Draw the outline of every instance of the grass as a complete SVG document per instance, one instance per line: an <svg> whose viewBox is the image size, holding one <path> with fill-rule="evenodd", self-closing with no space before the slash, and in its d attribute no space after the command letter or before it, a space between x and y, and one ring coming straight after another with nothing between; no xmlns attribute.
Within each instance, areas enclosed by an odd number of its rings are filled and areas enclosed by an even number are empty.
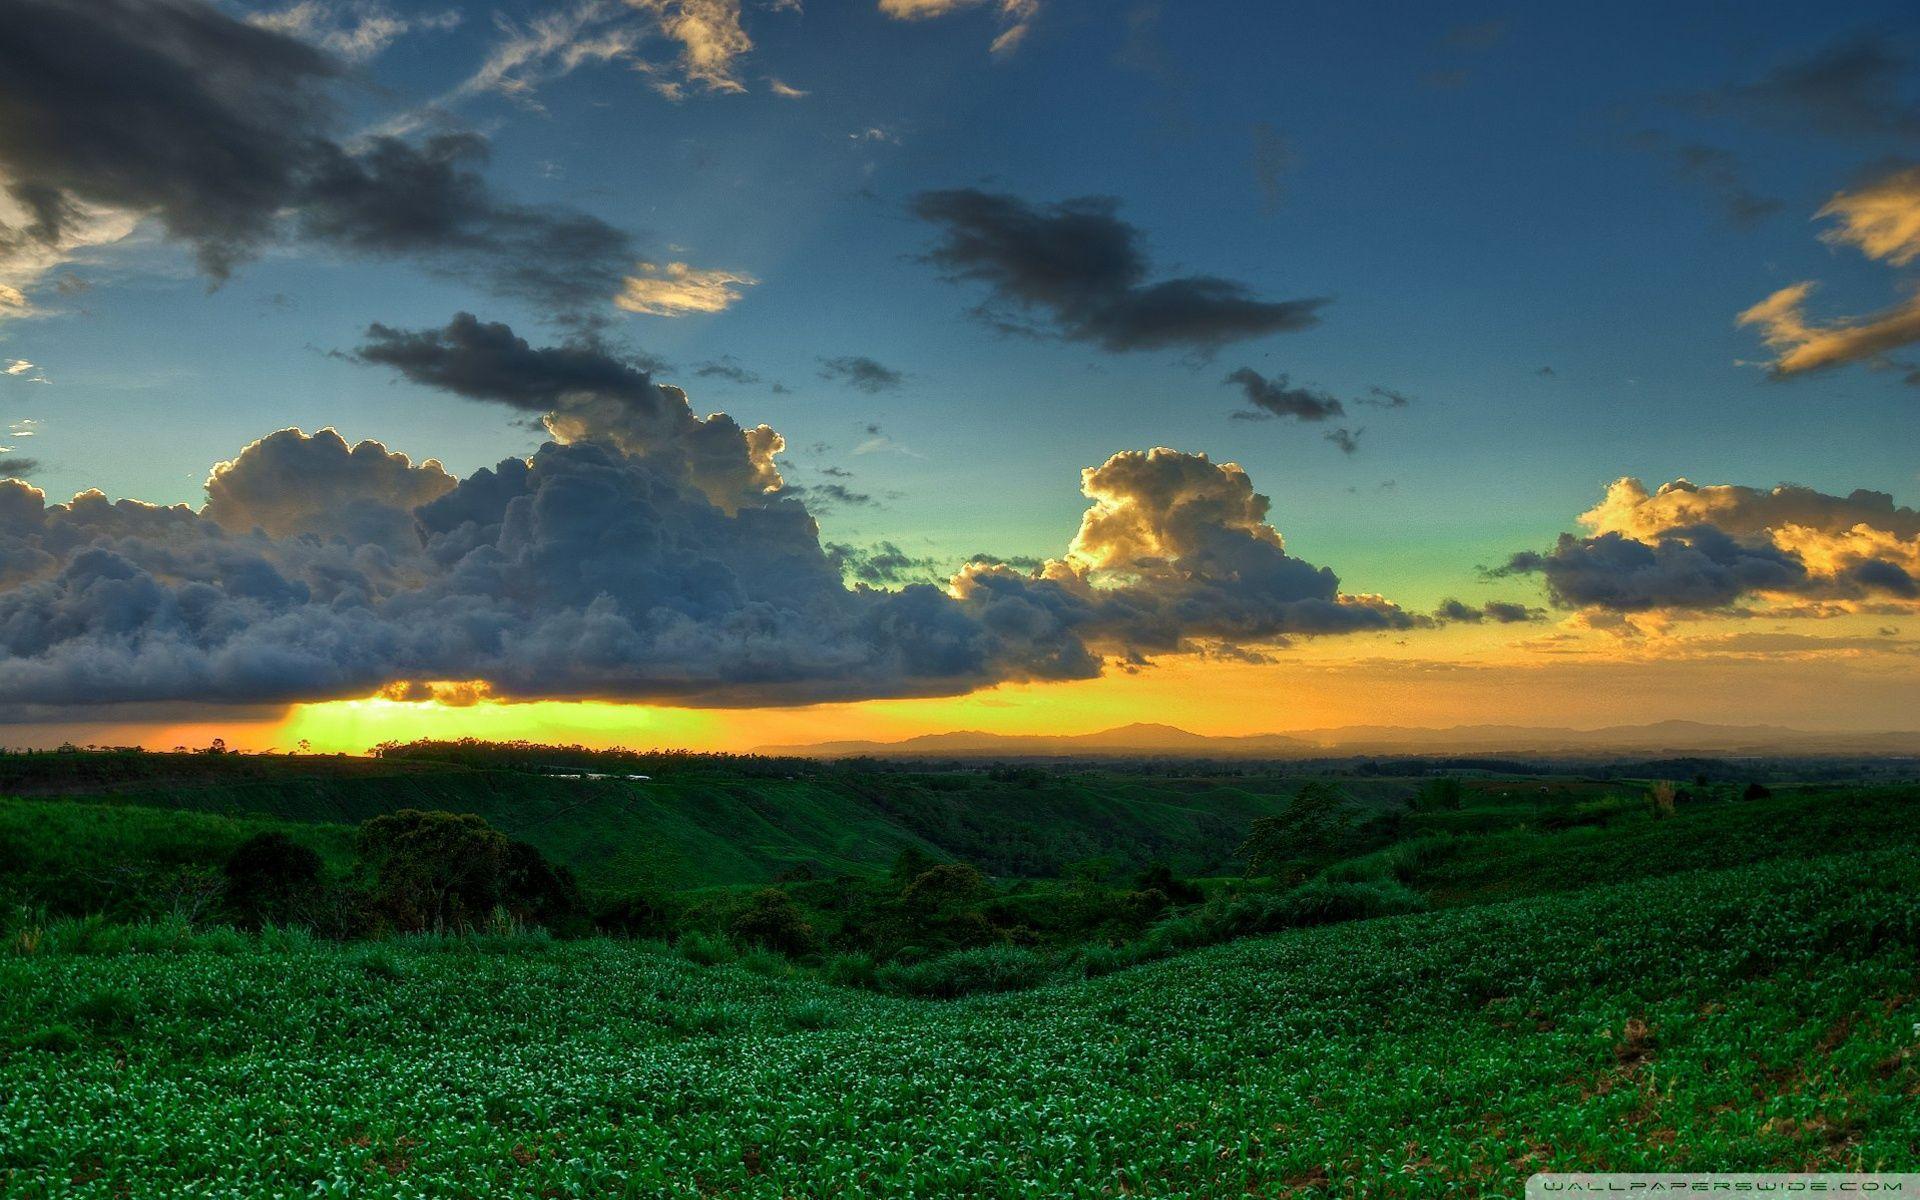
<svg viewBox="0 0 1920 1200"><path fill-rule="evenodd" d="M339 945L294 938L188 938L169 949L75 954L52 948L0 958L0 1190L11 1196L921 1196L1516 1195L1527 1173L1549 1167L1676 1169L1910 1168L1920 1136L1914 1009L1920 905L1904 849L1682 874L1498 904L1326 926L1212 948L1084 982L946 1002L896 998L687 959L634 943L508 938Z"/></svg>

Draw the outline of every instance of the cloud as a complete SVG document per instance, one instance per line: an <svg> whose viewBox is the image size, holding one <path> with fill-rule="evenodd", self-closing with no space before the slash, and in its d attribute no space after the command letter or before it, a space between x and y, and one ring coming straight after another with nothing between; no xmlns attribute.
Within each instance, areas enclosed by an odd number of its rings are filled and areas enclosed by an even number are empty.
<svg viewBox="0 0 1920 1200"><path fill-rule="evenodd" d="M468 313L457 314L444 328L410 331L374 324L356 355L363 362L392 367L414 383L539 416L550 435L560 442L603 441L632 456L658 460L666 470L728 512L759 503L785 486L774 460L785 448L784 440L768 425L744 428L724 413L696 417L681 389L656 383L644 367L588 338L559 346L535 348L504 323L485 323Z"/></svg>
<svg viewBox="0 0 1920 1200"><path fill-rule="evenodd" d="M1709 113L1738 115L1762 124L1846 137L1920 137L1920 101L1914 97L1914 61L1887 36L1864 32L1823 47L1803 58L1783 63L1752 83L1731 86L1693 99L1694 107Z"/></svg>
<svg viewBox="0 0 1920 1200"><path fill-rule="evenodd" d="M1659 131L1647 130L1635 135L1631 143L1638 148L1666 159L1681 179L1702 189L1716 201L1729 224L1739 228L1748 228L1779 212L1785 206L1779 199L1758 194L1747 182L1742 164L1732 152L1700 142L1675 141Z"/></svg>
<svg viewBox="0 0 1920 1200"><path fill-rule="evenodd" d="M1809 320L1804 311L1805 301L1818 285L1808 282L1784 287L1737 316L1738 324L1757 326L1765 343L1779 352L1771 365L1774 375L1784 377L1862 361L1884 363L1887 353L1920 339L1920 294L1877 314L1822 323Z"/></svg>
<svg viewBox="0 0 1920 1200"><path fill-rule="evenodd" d="M0 477L19 479L30 476L38 470L39 462L36 458L21 456L0 456Z"/></svg>
<svg viewBox="0 0 1920 1200"><path fill-rule="evenodd" d="M1778 352L1771 366L1774 375L1784 377L1861 361L1879 367L1893 366L1886 355L1920 339L1920 290L1879 314L1820 322L1807 317L1804 304L1818 285L1804 281L1779 290L1738 315L1738 324L1756 326L1766 344ZM1854 189L1836 194L1815 215L1837 222L1820 236L1830 244L1853 246L1869 258L1896 266L1909 266L1920 254L1920 166L1902 165L1886 171Z"/></svg>
<svg viewBox="0 0 1920 1200"><path fill-rule="evenodd" d="M1267 378L1250 368L1244 367L1229 374L1223 382L1239 385L1252 411L1233 414L1244 418L1289 417L1308 422L1316 422L1345 414L1345 408L1340 400L1321 390L1292 386L1287 375L1280 374Z"/></svg>
<svg viewBox="0 0 1920 1200"><path fill-rule="evenodd" d="M1168 348L1210 353L1229 343L1277 332L1295 331L1316 325L1324 299L1261 300L1242 283L1203 274L1147 283L1148 268L1138 229L1117 218L1117 200L1093 196L1037 206L1012 196L960 189L920 193L912 203L915 215L942 229L943 238L927 259L956 278L986 283L991 298L975 314L1010 331L1036 332L1021 316L1037 316L1051 332L1070 340L1087 341L1113 352Z"/></svg>
<svg viewBox="0 0 1920 1200"><path fill-rule="evenodd" d="M1002 28L990 45L990 53L999 56L1011 53L1025 40L1040 9L1039 0L879 0L879 11L890 17L901 20L924 20L945 16L964 9L986 6L993 7Z"/></svg>
<svg viewBox="0 0 1920 1200"><path fill-rule="evenodd" d="M1544 615L1542 610L1518 603L1502 601L1487 601L1477 608L1453 597L1442 601L1432 616L1439 622L1482 624L1489 621L1499 624L1523 623L1538 620Z"/></svg>
<svg viewBox="0 0 1920 1200"><path fill-rule="evenodd" d="M1666 609L1723 609L1751 599L1833 600L1839 613L1866 602L1911 601L1920 569L1920 511L1895 506L1889 495L1860 489L1842 497L1788 484L1767 491L1736 485L1696 485L1682 478L1651 492L1638 479L1622 478L1610 486L1603 502L1579 517L1587 535L1562 534L1552 550L1515 554L1498 573L1540 573L1555 603L1626 613Z"/></svg>
<svg viewBox="0 0 1920 1200"><path fill-rule="evenodd" d="M532 348L507 328L470 319L414 334L376 327L361 357L463 395L526 410L549 396L561 406L545 417L557 440L459 480L378 444L286 429L259 440L210 474L204 507L158 506L86 492L61 505L20 480L0 481L0 704L68 708L130 703L270 704L382 693L422 699L444 684L474 698L611 698L705 705L810 703L868 697L955 694L1005 681L1093 677L1108 658L1136 663L1147 653L1268 643L1293 636L1410 628L1423 622L1377 596L1343 594L1333 573L1289 554L1244 470L1173 450L1121 453L1082 474L1089 507L1064 557L1031 566L975 560L944 587L910 580L889 591L845 582L848 571L882 576L910 569L895 546L857 553L822 545L806 503L779 487L716 502L706 481L753 476L761 451L723 414L694 419L681 394L592 346Z"/></svg>
<svg viewBox="0 0 1920 1200"><path fill-rule="evenodd" d="M9 359L3 372L10 376L19 376L35 369L35 363L22 359Z"/></svg>
<svg viewBox="0 0 1920 1200"><path fill-rule="evenodd" d="M757 373L747 368L729 355L724 355L717 359L696 364L692 373L699 378L714 378L741 385L752 385L760 382L761 378Z"/></svg>
<svg viewBox="0 0 1920 1200"><path fill-rule="evenodd" d="M531 300L558 314L578 315L611 299L635 253L630 236L583 212L515 204L496 195L480 174L487 143L474 134L441 135L418 144L379 135L349 145L334 138L331 89L341 73L338 59L296 37L236 20L197 0L101 0L82 9L49 0L23 0L0 8L0 95L0 169L12 215L0 212L0 280L36 279L80 249L119 239L145 218L191 249L201 270L217 284L270 243L290 236L367 258L408 257L435 272L469 278L498 293Z"/></svg>
<svg viewBox="0 0 1920 1200"><path fill-rule="evenodd" d="M768 78L768 90L777 97L788 99L800 99L809 96L810 92L789 85L777 78Z"/></svg>
<svg viewBox="0 0 1920 1200"><path fill-rule="evenodd" d="M1816 214L1816 218L1834 218L1838 224L1821 235L1829 244L1852 245L1870 258L1905 267L1920 256L1920 165L1906 164L1887 171L1856 189L1835 194Z"/></svg>
<svg viewBox="0 0 1920 1200"><path fill-rule="evenodd" d="M869 357L856 355L822 359L819 374L822 379L844 383L849 386L871 394L898 389L905 381L904 374Z"/></svg>
<svg viewBox="0 0 1920 1200"><path fill-rule="evenodd" d="M677 66L682 79L707 91L739 93L747 90L734 75L735 61L752 50L753 44L741 24L740 0L626 0L629 5L656 18L662 33L681 45ZM677 89L667 93L678 97Z"/></svg>
<svg viewBox="0 0 1920 1200"><path fill-rule="evenodd" d="M1414 398L1393 389L1372 385L1367 396L1360 398L1358 402L1364 405L1386 409L1403 409L1411 406Z"/></svg>
<svg viewBox="0 0 1920 1200"><path fill-rule="evenodd" d="M458 27L463 15L453 7L439 13L401 17L382 4L366 2L331 4L318 0L301 0L277 11L249 14L247 23L313 43L349 62L360 63L376 57L397 39L411 32L444 31Z"/></svg>
<svg viewBox="0 0 1920 1200"><path fill-rule="evenodd" d="M1364 428L1349 429L1344 426L1329 431L1323 435L1323 439L1333 444L1344 454L1351 455L1357 453L1360 437L1365 432Z"/></svg>
<svg viewBox="0 0 1920 1200"><path fill-rule="evenodd" d="M891 541L882 541L870 546L862 547L838 543L825 543L824 548L830 559L838 565L844 576L860 583L875 586L896 586L912 582L944 583L946 577L937 558L911 556Z"/></svg>
<svg viewBox="0 0 1920 1200"><path fill-rule="evenodd" d="M741 288L753 286L759 282L752 276L725 271L696 269L683 262L671 262L661 266L649 263L638 264L638 274L627 277L614 302L620 309L643 314L672 317L725 311L741 298Z"/></svg>

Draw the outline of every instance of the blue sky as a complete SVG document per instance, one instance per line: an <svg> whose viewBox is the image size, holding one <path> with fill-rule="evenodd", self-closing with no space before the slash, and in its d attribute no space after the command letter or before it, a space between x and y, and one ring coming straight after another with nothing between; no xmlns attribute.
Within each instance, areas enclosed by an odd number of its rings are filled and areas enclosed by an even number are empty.
<svg viewBox="0 0 1920 1200"><path fill-rule="evenodd" d="M1736 361L1764 356L1733 315L1787 281L1816 277L1838 312L1882 307L1892 291L1885 269L1817 242L1807 218L1867 160L1898 147L1812 137L1692 114L1678 99L1748 78L1834 38L1914 24L1907 6L1624 5L1596 8L1208 5L1205 13L1052 2L1017 53L991 58L992 14L976 10L929 22L889 21L865 3L811 2L804 13L747 10L743 93L662 98L622 64L592 64L538 85L536 109L480 94L450 112L492 136L492 179L524 202L567 201L635 231L659 254L760 279L731 311L711 316L619 318L612 335L673 364L696 405L779 427L798 466L837 465L880 504L824 514L828 537L891 541L935 555L1055 553L1081 507L1076 472L1121 447L1167 444L1240 461L1275 500L1276 524L1360 584L1408 574L1468 586L1472 562L1561 529L1618 474L1882 489L1913 499L1913 388L1856 370L1781 384ZM207 467L273 428L329 426L467 471L538 440L504 415L323 355L355 346L366 323L433 324L464 308L536 333L538 315L402 265L379 266L298 248L272 252L212 293L175 246L107 250L80 274L107 280L63 314L0 327L5 352L40 364L51 385L6 381L8 415L39 419L40 484L56 496L89 486L152 500L195 501ZM983 187L1042 201L1104 193L1145 236L1157 272L1218 272L1270 296L1332 296L1320 327L1226 347L1205 360L1173 350L1111 355L1082 344L1007 337L966 319L979 288L945 282L918 258L933 239L905 202L928 187ZM366 65L342 99L370 123L456 87L504 36L490 13L523 25L531 7L470 8L458 29L407 34ZM1347 457L1306 426L1228 420L1236 395L1219 380L1242 364L1349 395L1387 386L1416 398L1407 411L1363 411L1360 451ZM1643 129L1727 147L1780 213L1737 229L1663 157L1630 144ZM898 390L872 396L817 378L818 358L868 354L908 376ZM725 354L792 394L690 377L690 366ZM1255 177L1257 127L1285 141L1274 199ZM854 455L873 422L900 448ZM769 77L809 93L786 100L767 91Z"/></svg>

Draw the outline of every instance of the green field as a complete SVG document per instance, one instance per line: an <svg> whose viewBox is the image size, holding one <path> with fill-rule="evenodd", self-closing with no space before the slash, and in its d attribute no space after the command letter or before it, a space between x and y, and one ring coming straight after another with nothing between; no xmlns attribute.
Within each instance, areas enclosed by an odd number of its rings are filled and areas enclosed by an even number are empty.
<svg viewBox="0 0 1920 1200"><path fill-rule="evenodd" d="M1920 1157L1920 787L1695 782L1683 789L1582 778L1320 779L1335 831L1267 863L1238 848L1256 820L1296 816L1311 788L1300 776L928 771L675 761L654 780L569 780L484 762L74 754L1 757L0 849L0 1195L28 1197L265 1196L1503 1196L1538 1169L1911 1169ZM395 887L362 821L416 805L475 812L588 881L559 938L486 900L449 935L396 934ZM236 900L230 861L265 834L308 850L325 919L276 927Z"/></svg>
<svg viewBox="0 0 1920 1200"><path fill-rule="evenodd" d="M1256 939L1076 984L948 1003L901 1000L687 962L635 943L516 940L343 946L214 936L169 951L15 956L0 965L0 1027L11 1047L0 1070L0 1175L10 1196L866 1196L1510 1195L1541 1167L1857 1169L1911 1166L1920 1135L1914 1006L1920 909L1908 853L1883 852L1648 882L1423 916L1368 921Z"/></svg>

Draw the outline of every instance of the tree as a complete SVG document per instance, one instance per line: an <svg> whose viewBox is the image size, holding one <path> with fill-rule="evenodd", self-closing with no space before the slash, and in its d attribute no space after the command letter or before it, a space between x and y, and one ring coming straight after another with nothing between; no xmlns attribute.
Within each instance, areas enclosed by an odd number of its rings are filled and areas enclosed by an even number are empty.
<svg viewBox="0 0 1920 1200"><path fill-rule="evenodd" d="M1762 783L1755 781L1749 783L1742 793L1742 799L1750 801L1764 799L1771 797L1771 791Z"/></svg>
<svg viewBox="0 0 1920 1200"><path fill-rule="evenodd" d="M500 898L509 851L509 840L476 815L406 809L368 819L360 828L357 847L362 870L370 877L372 903L397 928L409 931L431 930L438 932L471 928L487 915Z"/></svg>
<svg viewBox="0 0 1920 1200"><path fill-rule="evenodd" d="M814 931L789 895L777 888L765 888L755 894L731 922L729 931L736 942L752 946L758 946L791 956L809 953L816 947Z"/></svg>
<svg viewBox="0 0 1920 1200"><path fill-rule="evenodd" d="M1311 863L1330 857L1343 845L1348 826L1345 795L1333 784L1318 780L1304 782L1280 814L1256 819L1237 853L1247 861L1249 874L1270 873L1293 862Z"/></svg>
<svg viewBox="0 0 1920 1200"><path fill-rule="evenodd" d="M1465 791L1462 781L1453 777L1442 777L1428 780L1423 784L1412 805L1414 811L1421 812L1458 810L1462 807Z"/></svg>
<svg viewBox="0 0 1920 1200"><path fill-rule="evenodd" d="M322 861L317 852L292 840L280 831L258 833L235 847L224 863L227 902L242 922L252 926L290 921L300 917L320 890Z"/></svg>

